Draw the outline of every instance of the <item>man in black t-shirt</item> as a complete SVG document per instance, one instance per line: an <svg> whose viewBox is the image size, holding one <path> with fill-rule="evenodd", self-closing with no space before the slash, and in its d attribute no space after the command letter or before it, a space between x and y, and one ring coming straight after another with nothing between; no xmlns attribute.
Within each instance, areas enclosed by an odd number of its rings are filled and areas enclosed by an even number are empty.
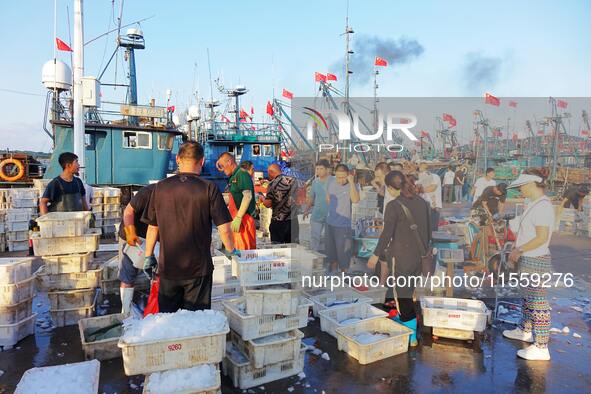
<svg viewBox="0 0 591 394"><path fill-rule="evenodd" d="M80 178L76 177L79 171L78 156L70 152L65 152L59 155L58 161L63 170L61 174L49 182L39 202L40 215L44 215L50 212L63 212L86 211L90 210L85 198L86 193L85 188Z"/></svg>
<svg viewBox="0 0 591 394"><path fill-rule="evenodd" d="M134 289L134 285L139 269L133 266L133 262L129 256L124 252L125 245L134 246L139 246L141 242L140 238L146 238L148 225L142 222L141 219L148 207L151 194L154 188L153 183L139 189L124 209L123 216L119 229L119 266L120 294L122 305L122 314L128 314L131 310L131 304L133 299Z"/></svg>
<svg viewBox="0 0 591 394"><path fill-rule="evenodd" d="M157 264L160 283L158 300L160 312L175 312L180 309L197 310L210 308L213 266L210 249L211 245L212 222L216 225L227 255L238 254L234 247L233 237L230 224L232 220L218 187L212 182L199 177L205 159L203 148L198 142L189 141L181 146L177 155L178 174L161 181L155 185L147 210L142 218L143 222L148 224L144 269L149 275ZM161 243L158 261L153 256L154 247L157 240Z"/></svg>
<svg viewBox="0 0 591 394"><path fill-rule="evenodd" d="M295 190L297 186L295 178L283 175L280 167L276 164L271 164L268 168L268 175L271 180L263 205L268 208L272 208L272 219L269 228L270 236L272 242L281 244L288 243L299 243L299 226L297 214L297 207L294 198Z"/></svg>
<svg viewBox="0 0 591 394"><path fill-rule="evenodd" d="M495 186L490 186L484 189L483 193L481 195L474 204L472 208L483 208L487 210L493 216L503 212L504 204L506 200L507 190L507 186L505 183L501 183Z"/></svg>

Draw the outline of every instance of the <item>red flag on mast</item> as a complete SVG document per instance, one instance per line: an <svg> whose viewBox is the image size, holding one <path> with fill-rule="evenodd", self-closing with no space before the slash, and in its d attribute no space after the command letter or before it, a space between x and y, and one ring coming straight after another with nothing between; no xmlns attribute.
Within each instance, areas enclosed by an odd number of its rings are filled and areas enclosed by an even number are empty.
<svg viewBox="0 0 591 394"><path fill-rule="evenodd" d="M68 46L65 42L60 39L56 37L56 42L57 50L62 51L73 52L73 51L70 46Z"/></svg>
<svg viewBox="0 0 591 394"><path fill-rule="evenodd" d="M293 99L293 93L284 88L282 92L282 96L288 99Z"/></svg>
<svg viewBox="0 0 591 394"><path fill-rule="evenodd" d="M486 104L490 104L495 106L499 106L500 104L500 99L496 97L489 93L485 93L485 102Z"/></svg>
<svg viewBox="0 0 591 394"><path fill-rule="evenodd" d="M445 113L444 112L442 119L447 122L449 123L450 127L454 127L457 125L457 121L456 120L452 115Z"/></svg>
<svg viewBox="0 0 591 394"><path fill-rule="evenodd" d="M326 82L327 80L326 74L325 76L324 74L317 72L315 72L315 82L321 82L319 81Z"/></svg>
<svg viewBox="0 0 591 394"><path fill-rule="evenodd" d="M509 101L509 107L517 108L517 102L515 101Z"/></svg>
<svg viewBox="0 0 591 394"><path fill-rule="evenodd" d="M563 100L559 100L561 99L557 100L557 105L559 108L566 109L568 105L568 102Z"/></svg>
<svg viewBox="0 0 591 394"><path fill-rule="evenodd" d="M329 73L327 73L326 76L327 80L330 81L337 81L337 79L336 75Z"/></svg>
<svg viewBox="0 0 591 394"><path fill-rule="evenodd" d="M590 133L589 130L581 130L581 136L588 137L589 137Z"/></svg>
<svg viewBox="0 0 591 394"><path fill-rule="evenodd" d="M381 57L377 56L375 58L374 65L377 66L388 66L388 64L387 60Z"/></svg>
<svg viewBox="0 0 591 394"><path fill-rule="evenodd" d="M268 101L267 104L266 108L266 112L269 116L273 116L274 114L274 109L270 101Z"/></svg>

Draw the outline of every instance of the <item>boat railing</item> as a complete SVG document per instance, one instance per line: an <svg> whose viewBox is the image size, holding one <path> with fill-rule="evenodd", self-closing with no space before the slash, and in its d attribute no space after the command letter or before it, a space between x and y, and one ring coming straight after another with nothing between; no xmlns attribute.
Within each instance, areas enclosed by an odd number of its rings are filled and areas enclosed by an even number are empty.
<svg viewBox="0 0 591 394"><path fill-rule="evenodd" d="M248 122L240 123L239 128L237 128L235 123L219 122L214 122L209 130L207 130L208 140L221 141L243 141L276 142L280 142L281 138L281 134L277 127L277 125L269 123L262 123Z"/></svg>

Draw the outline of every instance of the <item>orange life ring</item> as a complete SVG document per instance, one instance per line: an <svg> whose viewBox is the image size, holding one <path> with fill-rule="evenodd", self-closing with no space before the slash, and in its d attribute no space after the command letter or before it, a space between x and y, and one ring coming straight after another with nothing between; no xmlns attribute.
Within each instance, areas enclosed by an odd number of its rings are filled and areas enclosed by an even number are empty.
<svg viewBox="0 0 591 394"><path fill-rule="evenodd" d="M0 165L0 179L9 182L13 182L18 180L24 177L25 171L23 163L19 160L12 158L1 160ZM11 176L7 176L4 172L4 167L8 164L14 164L18 171L16 175Z"/></svg>

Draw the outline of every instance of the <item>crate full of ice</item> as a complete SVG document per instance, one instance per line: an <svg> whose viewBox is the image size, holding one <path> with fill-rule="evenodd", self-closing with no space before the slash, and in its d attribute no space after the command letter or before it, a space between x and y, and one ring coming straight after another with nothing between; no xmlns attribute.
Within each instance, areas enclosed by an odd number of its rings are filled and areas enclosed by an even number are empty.
<svg viewBox="0 0 591 394"><path fill-rule="evenodd" d="M182 310L175 313L162 313L150 315L142 320L127 319L124 323L124 332L118 344L122 351L125 372L128 376L140 374L145 374L179 368L188 368L200 364L220 363L225 353L226 335L229 331L228 320L222 312L213 310L195 311Z"/></svg>
<svg viewBox="0 0 591 394"><path fill-rule="evenodd" d="M153 373L146 377L143 394L185 394L189 393L210 394L218 394L221 383L220 373L216 365L210 364L204 364L193 367Z"/></svg>
<svg viewBox="0 0 591 394"><path fill-rule="evenodd" d="M100 363L97 359L84 362L54 366L29 369L25 372L17 386L15 394L67 394L71 393L84 394L96 394L98 390L100 370Z"/></svg>

